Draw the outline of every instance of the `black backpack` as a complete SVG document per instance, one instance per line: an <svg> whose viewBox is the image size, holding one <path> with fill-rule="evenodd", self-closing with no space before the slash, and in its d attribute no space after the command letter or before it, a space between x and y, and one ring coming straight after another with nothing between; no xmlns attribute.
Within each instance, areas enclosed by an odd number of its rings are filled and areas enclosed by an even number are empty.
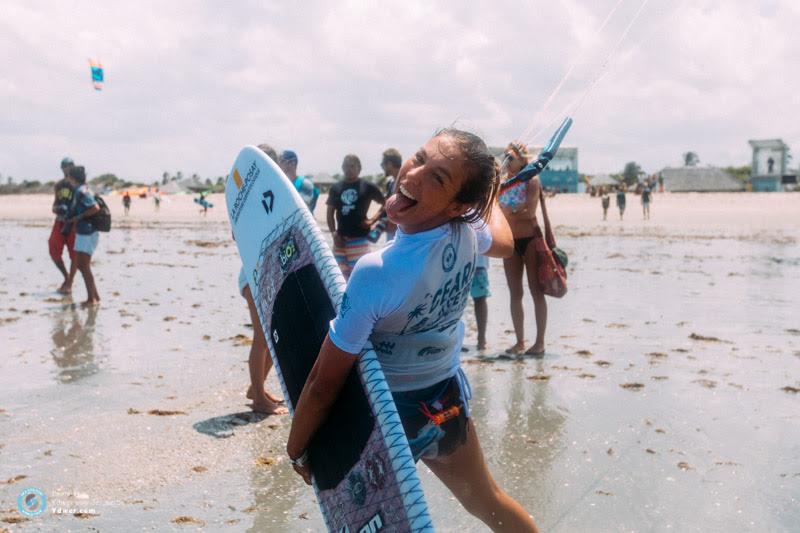
<svg viewBox="0 0 800 533"><path fill-rule="evenodd" d="M106 203L99 195L95 195L95 199L100 209L100 211L88 219L96 230L102 232L109 232L111 228L111 213Z"/></svg>

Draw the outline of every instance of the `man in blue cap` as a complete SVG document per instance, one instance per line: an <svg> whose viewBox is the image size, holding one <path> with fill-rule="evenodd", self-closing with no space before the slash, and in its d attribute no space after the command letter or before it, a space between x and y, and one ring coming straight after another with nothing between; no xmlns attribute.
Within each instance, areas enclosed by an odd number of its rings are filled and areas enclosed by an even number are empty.
<svg viewBox="0 0 800 533"><path fill-rule="evenodd" d="M58 291L63 294L71 293L71 283L75 272L74 253L74 244L76 235L74 226L66 222L67 214L72 201L73 189L67 178L68 170L75 165L70 157L63 157L60 166L64 177L55 184L54 190L55 196L52 206L52 211L56 216L51 232L48 243L51 258L65 279ZM66 245L71 262L69 274L62 259L63 249Z"/></svg>
<svg viewBox="0 0 800 533"><path fill-rule="evenodd" d="M319 188L315 186L312 180L307 176L298 176L297 172L298 156L293 150L284 150L279 157L278 164L289 179L294 185L299 194L313 214L320 192Z"/></svg>

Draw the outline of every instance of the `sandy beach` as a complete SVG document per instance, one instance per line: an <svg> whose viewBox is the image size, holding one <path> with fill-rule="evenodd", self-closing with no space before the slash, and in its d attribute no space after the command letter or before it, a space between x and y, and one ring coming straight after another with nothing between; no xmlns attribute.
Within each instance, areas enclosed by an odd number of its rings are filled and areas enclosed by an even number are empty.
<svg viewBox="0 0 800 533"><path fill-rule="evenodd" d="M625 222L620 222L613 204L604 223L599 198L562 194L547 201L560 246L569 254L569 293L563 300L550 300L545 357L510 360L496 357L514 342L502 261L493 259L487 352L467 351L462 359L474 392L472 411L490 468L500 485L532 513L542 531L797 531L800 516L800 194L655 194L649 221L643 221L638 197L629 195ZM252 335L247 309L235 286L239 265L221 194L208 197L216 206L203 218L189 196L167 196L156 213L151 199L135 199L129 216L123 216L120 197L107 197L115 227L102 237L92 264L103 304L90 310L74 305L86 297L81 278L76 278L73 299L58 296L59 275L47 254L51 196L0 196L0 347L0 531L320 531L325 529L312 491L294 474L283 452L289 428L288 416L254 417L246 406L248 344ZM419 469L437 531L484 531L482 524L468 514L421 463ZM47 513L28 520L17 512L17 495L32 486L47 495ZM466 315L468 347L477 343L471 305ZM525 297L528 342L534 338L533 306ZM315 215L324 229L324 196ZM278 382L270 375L267 388L279 393Z"/></svg>

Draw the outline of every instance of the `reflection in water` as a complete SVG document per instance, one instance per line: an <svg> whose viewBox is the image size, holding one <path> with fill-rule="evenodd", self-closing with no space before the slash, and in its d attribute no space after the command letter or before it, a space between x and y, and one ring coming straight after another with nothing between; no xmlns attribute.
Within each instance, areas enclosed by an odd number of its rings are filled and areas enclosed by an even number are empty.
<svg viewBox="0 0 800 533"><path fill-rule="evenodd" d="M251 482L255 511L252 526L247 530L254 532L286 530L287 524L298 524L299 512L295 507L299 499L309 501L308 495L313 489L305 485L289 464L280 463L269 466L259 465L262 456L280 456L282 452L281 444L286 438L279 438L277 450L271 450L267 444L271 438L266 436L263 441L256 439L251 450L252 457ZM315 499L311 499L311 506L303 511L313 519L322 519L316 511ZM265 419L260 425L260 429L269 431L265 426L276 423L277 415Z"/></svg>
<svg viewBox="0 0 800 533"><path fill-rule="evenodd" d="M554 460L559 453L563 451L565 446L562 442L565 416L549 404L548 395L550 388L550 381L532 381L527 379L532 365L516 366L509 374L510 381L506 405L508 418L500 444L499 454L504 476L522 478L515 481L514 495L522 501L532 503L536 508L527 510L537 516L536 509L545 509L552 505L553 489L563 477L563 472L552 478L552 468ZM534 374L543 374L544 366L542 360L537 360Z"/></svg>
<svg viewBox="0 0 800 533"><path fill-rule="evenodd" d="M475 401L472 410L477 419L483 419L487 430L494 434L495 439L482 438L482 444L487 460L492 460L490 468L501 486L541 523L555 505L553 488L564 475L551 472L556 458L566 448L563 442L566 417L548 402L549 381L529 381L525 376L543 373L543 362L538 360L535 366L529 363L525 365L479 365L472 380L474 399L491 398L490 402Z"/></svg>
<svg viewBox="0 0 800 533"><path fill-rule="evenodd" d="M62 312L57 312L53 315L54 323L51 336L54 346L51 353L56 364L61 370L57 373L57 379L64 383L72 382L97 373L100 367L96 358L94 343L95 323L99 307L93 306L80 310L74 305L67 305ZM80 314L87 314L82 324Z"/></svg>

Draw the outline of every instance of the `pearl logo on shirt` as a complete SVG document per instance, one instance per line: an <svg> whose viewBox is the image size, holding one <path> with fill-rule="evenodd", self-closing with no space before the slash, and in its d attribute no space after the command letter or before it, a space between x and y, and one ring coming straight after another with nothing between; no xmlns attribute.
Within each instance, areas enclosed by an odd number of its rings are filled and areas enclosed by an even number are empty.
<svg viewBox="0 0 800 533"><path fill-rule="evenodd" d="M455 264L457 256L454 246L449 243L445 246L442 257L442 267L445 272L450 272L453 268Z"/></svg>
<svg viewBox="0 0 800 533"><path fill-rule="evenodd" d="M348 215L350 212L356 208L356 203L358 199L358 192L355 188L351 188L343 191L341 195L342 206L341 211L344 216Z"/></svg>

